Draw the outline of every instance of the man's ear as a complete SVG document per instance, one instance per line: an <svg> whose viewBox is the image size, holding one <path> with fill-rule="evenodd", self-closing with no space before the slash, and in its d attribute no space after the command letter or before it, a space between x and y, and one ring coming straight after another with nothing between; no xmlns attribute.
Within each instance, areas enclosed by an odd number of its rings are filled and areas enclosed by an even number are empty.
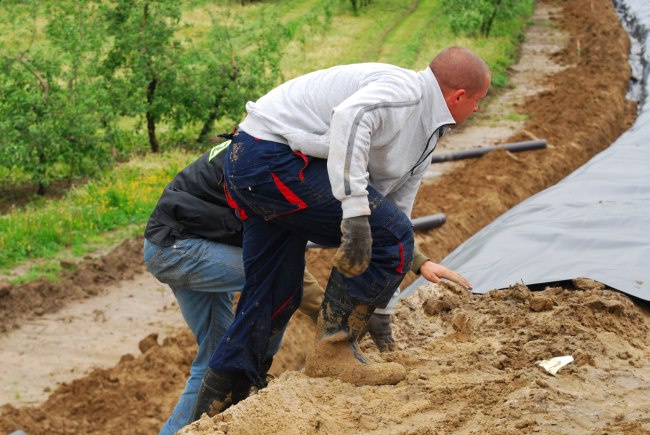
<svg viewBox="0 0 650 435"><path fill-rule="evenodd" d="M461 88L462 89L458 89L453 92L453 101L457 103L460 102L461 97L465 96L467 93L467 91L466 90Z"/></svg>
<svg viewBox="0 0 650 435"><path fill-rule="evenodd" d="M448 93L445 98L446 102L449 107L453 107L460 102L461 97L467 94L467 92L465 89L461 88L462 89L457 89Z"/></svg>

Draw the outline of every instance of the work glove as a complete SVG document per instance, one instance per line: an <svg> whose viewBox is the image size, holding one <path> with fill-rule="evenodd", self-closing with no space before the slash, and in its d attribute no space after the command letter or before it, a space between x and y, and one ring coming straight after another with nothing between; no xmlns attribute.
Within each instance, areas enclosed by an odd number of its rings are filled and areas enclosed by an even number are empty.
<svg viewBox="0 0 650 435"><path fill-rule="evenodd" d="M391 321L391 314L383 314L373 313L368 322L365 330L369 333L372 340L380 351L381 352L393 351L397 349L397 344L392 336ZM362 336L365 336L365 332Z"/></svg>
<svg viewBox="0 0 650 435"><path fill-rule="evenodd" d="M372 241L371 231L368 216L355 216L357 217L346 218L342 220L341 225L342 236L340 245L334 257L334 265L341 273L348 277L352 277L362 274L367 268L371 257Z"/></svg>

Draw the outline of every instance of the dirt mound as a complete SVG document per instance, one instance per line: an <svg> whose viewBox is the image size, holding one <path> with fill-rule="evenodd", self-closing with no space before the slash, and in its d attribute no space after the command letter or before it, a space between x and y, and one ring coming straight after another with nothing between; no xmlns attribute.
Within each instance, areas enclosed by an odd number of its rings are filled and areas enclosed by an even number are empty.
<svg viewBox="0 0 650 435"><path fill-rule="evenodd" d="M160 345L155 335L146 336L139 344L142 355L124 355L115 367L108 369L97 369L82 378L61 386L40 407L24 407L19 409L9 405L0 407L0 433L7 433L20 429L29 434L46 433L68 434L143 433L157 433L168 416L185 384L192 361L196 353L196 346L193 335L187 330L176 336L166 339ZM298 312L285 334L282 353L275 358L271 373L277 375L304 365L304 343L312 340L315 333L315 328L311 319Z"/></svg>
<svg viewBox="0 0 650 435"><path fill-rule="evenodd" d="M263 391L212 419L206 417L185 429L184 433L275 433L298 434L333 433L517 433L526 432L559 433L603 431L638 433L650 430L650 317L642 313L625 295L609 290L579 290L556 287L533 293L524 285L476 296L457 287L431 284L420 288L414 295L401 303L396 314L395 328L400 350L380 355L369 346L366 351L372 359L400 362L408 369L407 379L396 386L355 387L337 380L311 378L299 372L288 372ZM561 355L571 355L576 359L553 377L536 365L538 361Z"/></svg>
<svg viewBox="0 0 650 435"><path fill-rule="evenodd" d="M134 240L126 240L106 255L99 258L86 257L79 263L62 262L63 271L57 282L51 282L45 279L40 279L23 285L12 285L8 283L0 283L0 316L3 320L0 324L0 333L5 333L19 326L20 321L31 316L36 316L57 311L65 304L75 300L96 296L102 292L109 284L124 280L132 279L136 274L144 272L143 255L143 237L139 237Z"/></svg>
<svg viewBox="0 0 650 435"><path fill-rule="evenodd" d="M0 407L0 431L7 433L20 428L28 434L47 433L72 434L87 433L157 433L164 415L174 406L177 396L163 393L171 390L176 391L184 385L189 367L196 352L193 336L188 331L173 338L167 338L161 346L149 336L141 343L146 352L138 357L126 354L114 368L93 370L89 375L58 388L41 407L26 407L19 409L9 406Z"/></svg>
<svg viewBox="0 0 650 435"><path fill-rule="evenodd" d="M599 288L571 292L555 288L532 294L523 286L478 297L446 287L432 286L422 290L399 309L395 329L402 348L384 357L404 364L409 371L407 380L393 387L355 387L332 379L310 379L297 372L287 372L264 390L213 420L203 419L192 431L208 433L222 429L233 433L366 432L413 433L471 431L510 433L539 430L552 433L582 432L596 428L603 431L630 432L648 430L648 323L627 297ZM515 204L563 178L611 142L632 123L635 106L624 99L629 77L627 57L629 43L609 0L565 0L557 3L563 11L553 20L569 34L569 45L558 57L568 68L553 76L550 90L526 102L522 111L528 114L527 134L548 139L550 148L516 156L501 151L476 160L421 187L414 210L414 217L441 212L448 216L445 226L417 236L418 245L434 260L440 260L454 248ZM95 371L80 380L59 387L42 406L17 409L10 406L0 407L0 431L25 430L29 433L150 433L158 430L180 393L195 349L190 335L185 333L158 346L149 339L140 357L126 356L115 368ZM52 309L71 298L84 297L88 287L72 275L49 288L31 290L0 287L0 304L14 303L1 309L3 331L11 329L19 317ZM273 370L300 369L313 330L309 318L294 318ZM572 354L576 359L554 379L535 366L535 360L564 354ZM308 254L309 268L323 284L329 274L332 252L312 249ZM124 274L142 270L140 240L124 251L106 257L123 261ZM102 275L107 266L96 265L102 279L118 279L113 271ZM101 291L94 278L90 278L89 287ZM378 360L383 356L372 352L369 356Z"/></svg>

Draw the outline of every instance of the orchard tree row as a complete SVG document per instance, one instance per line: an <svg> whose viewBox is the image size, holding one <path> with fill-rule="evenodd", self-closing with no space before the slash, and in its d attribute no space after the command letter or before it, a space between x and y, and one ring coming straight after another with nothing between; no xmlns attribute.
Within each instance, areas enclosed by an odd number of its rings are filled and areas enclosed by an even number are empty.
<svg viewBox="0 0 650 435"><path fill-rule="evenodd" d="M273 86L279 79L278 67L282 49L305 25L299 22L280 23L273 17L260 14L253 23L233 23L234 17L213 17L209 35L199 42L182 38L181 3L177 0L98 0L46 2L24 0L2 3L0 14L0 27L13 30L0 37L0 177L11 180L11 173L19 174L38 185L41 195L52 179L80 177L90 175L113 163L116 158L127 157L140 131L145 132L152 153L160 150L160 132L193 134L192 140L202 142L208 139L216 119L239 119L246 101L257 97ZM319 4L319 17L310 16L308 25L327 25L331 17L329 1Z"/></svg>
<svg viewBox="0 0 650 435"><path fill-rule="evenodd" d="M118 159L126 159L146 141L152 153L160 150L163 135L165 144L205 142L210 136L217 120L231 120L233 125L241 118L246 101L255 99L281 81L279 65L285 47L292 41L305 41L310 34L326 30L332 22L333 8L345 4L356 14L379 2L364 0L308 0L285 5L281 2L269 2L268 8L261 7L253 20L248 13L244 19L228 10L261 6L258 0L226 0L207 2L200 0L62 0L53 1L26 0L0 1L0 188L19 181L35 182L41 195L54 179L70 179L92 175L111 165ZM513 0L410 0L414 9L421 3L443 3L444 18L454 32L487 38L499 21L514 15L529 1ZM182 18L183 8L205 5L202 10L211 20L210 32L197 38ZM292 18L272 16L268 11L297 7L305 12L287 14ZM223 11L210 17L210 10ZM223 5L210 9L215 2Z"/></svg>

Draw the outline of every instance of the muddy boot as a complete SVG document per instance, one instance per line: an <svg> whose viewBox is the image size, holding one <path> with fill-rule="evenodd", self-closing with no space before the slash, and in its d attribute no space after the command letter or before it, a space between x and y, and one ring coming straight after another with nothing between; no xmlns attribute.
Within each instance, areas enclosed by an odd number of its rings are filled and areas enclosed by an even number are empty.
<svg viewBox="0 0 650 435"><path fill-rule="evenodd" d="M231 395L231 401L230 405L235 405L241 401L246 399L251 393L251 389L252 385L248 381L247 379L241 379L238 381L233 383Z"/></svg>
<svg viewBox="0 0 650 435"><path fill-rule="evenodd" d="M216 371L208 367L203 378L194 407L192 421L198 421L202 414L206 413L211 417L222 412L229 407L248 397L251 385L243 375L236 375L228 374Z"/></svg>
<svg viewBox="0 0 650 435"><path fill-rule="evenodd" d="M375 308L368 305L359 305L353 306L342 284L342 278L335 268L330 278L318 320L317 335L314 350L307 355L304 373L312 377L334 377L346 382L356 385L389 385L396 384L405 379L406 371L402 365L393 362L387 363L368 363L360 351L357 341L367 324Z"/></svg>

